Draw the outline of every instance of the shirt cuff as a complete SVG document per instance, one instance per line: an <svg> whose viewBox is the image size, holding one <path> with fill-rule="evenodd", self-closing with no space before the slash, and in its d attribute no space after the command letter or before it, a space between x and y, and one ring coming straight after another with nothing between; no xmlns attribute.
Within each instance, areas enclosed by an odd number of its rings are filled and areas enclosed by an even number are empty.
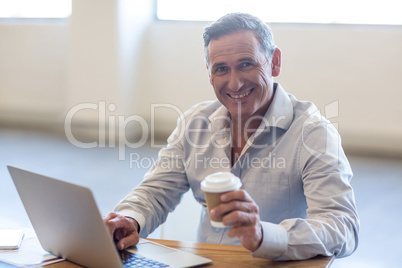
<svg viewBox="0 0 402 268"><path fill-rule="evenodd" d="M288 236L286 230L280 225L267 222L261 222L263 233L263 238L260 247L255 251L252 254L253 257L269 259L274 259L278 258L286 251L288 244Z"/></svg>
<svg viewBox="0 0 402 268"><path fill-rule="evenodd" d="M141 214L135 211L131 210L122 210L117 212L118 213L126 217L130 217L137 221L137 222L139 226L140 232L143 230L144 230L144 226L146 221L145 222L145 217Z"/></svg>

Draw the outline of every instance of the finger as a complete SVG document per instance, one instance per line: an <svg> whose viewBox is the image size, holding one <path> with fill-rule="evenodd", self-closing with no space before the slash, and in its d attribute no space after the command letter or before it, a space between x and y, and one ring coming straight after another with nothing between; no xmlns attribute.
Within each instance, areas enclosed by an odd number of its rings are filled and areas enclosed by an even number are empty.
<svg viewBox="0 0 402 268"><path fill-rule="evenodd" d="M238 226L250 226L255 225L258 221L259 223L259 218L258 214L254 213L249 213L237 210L229 213L225 215L222 219L222 223L227 226L237 227Z"/></svg>
<svg viewBox="0 0 402 268"><path fill-rule="evenodd" d="M125 237L125 235L126 237L128 233L125 229L119 228L120 229L116 229L114 233L114 239L118 241Z"/></svg>
<svg viewBox="0 0 402 268"><path fill-rule="evenodd" d="M249 194L244 190L238 190L236 191L232 191L221 195L221 201L224 202L229 202L234 200L245 201L249 201L249 202L253 201Z"/></svg>
<svg viewBox="0 0 402 268"><path fill-rule="evenodd" d="M122 229L124 233L127 233L127 231L131 232L133 228L131 225L131 223L124 217L118 214L116 214L113 218L109 219L106 223L112 236L115 236L116 238L116 230Z"/></svg>
<svg viewBox="0 0 402 268"><path fill-rule="evenodd" d="M108 228L111 235L113 236L113 234L117 228L116 225L116 220L115 220L118 216L118 214L114 213L110 213L102 219L104 220L104 221Z"/></svg>
<svg viewBox="0 0 402 268"><path fill-rule="evenodd" d="M233 201L226 203L222 203L213 209L210 212L212 216L218 217L229 213L233 211L242 211L248 213L258 213L259 211L258 207L254 202L246 201Z"/></svg>
<svg viewBox="0 0 402 268"><path fill-rule="evenodd" d="M118 214L114 212L110 212L109 214L104 217L103 218L104 221L106 222L116 217Z"/></svg>
<svg viewBox="0 0 402 268"><path fill-rule="evenodd" d="M139 236L137 232L132 232L131 234L121 239L117 244L117 248L120 250L122 250L134 245L136 245L139 241Z"/></svg>

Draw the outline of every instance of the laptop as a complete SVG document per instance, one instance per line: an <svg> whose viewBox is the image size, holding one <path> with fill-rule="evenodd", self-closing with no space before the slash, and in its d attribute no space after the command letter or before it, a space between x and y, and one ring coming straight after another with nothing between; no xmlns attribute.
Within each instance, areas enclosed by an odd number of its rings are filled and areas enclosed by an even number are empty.
<svg viewBox="0 0 402 268"><path fill-rule="evenodd" d="M129 257L135 263L143 263L150 262L149 267L191 267L210 263L212 260L183 251L161 245L142 238L137 245L124 251L118 251L106 225L101 216L92 193L88 188L34 173L14 167L7 166L26 211L43 249L55 255L85 267L107 268L122 267L131 267L127 264L123 264L122 256Z"/></svg>

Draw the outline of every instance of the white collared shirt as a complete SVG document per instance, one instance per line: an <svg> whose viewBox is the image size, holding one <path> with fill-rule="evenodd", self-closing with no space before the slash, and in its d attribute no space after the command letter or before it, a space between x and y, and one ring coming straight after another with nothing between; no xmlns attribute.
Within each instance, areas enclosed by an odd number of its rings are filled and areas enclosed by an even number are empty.
<svg viewBox="0 0 402 268"><path fill-rule="evenodd" d="M168 213L172 211L180 201L183 194L191 188L195 199L203 206L198 233L198 242L230 244L241 244L237 238L229 238L227 234L228 228L221 229L211 227L200 182L208 175L220 171L230 171L242 180L242 189L247 191L259 207L261 224L263 229L263 240L261 245L252 256L280 260L305 259L320 255L343 257L351 254L357 248L359 223L354 198L353 190L349 182L352 177L352 171L341 146L339 134L329 121L322 117L318 110L312 103L299 101L292 95L287 93L277 83L274 97L259 127L249 139L237 162L231 167L231 138L230 119L227 109L217 101L204 102L195 106L179 118L177 127L169 138L167 146L160 150L157 163L145 176L144 181L116 206L116 211L122 214L136 219L141 229L140 236L144 238L166 220Z"/></svg>

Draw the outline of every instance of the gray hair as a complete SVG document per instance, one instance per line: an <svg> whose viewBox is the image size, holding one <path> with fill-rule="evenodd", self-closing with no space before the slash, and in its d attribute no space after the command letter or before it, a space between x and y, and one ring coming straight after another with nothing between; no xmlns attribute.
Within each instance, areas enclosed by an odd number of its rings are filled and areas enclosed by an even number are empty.
<svg viewBox="0 0 402 268"><path fill-rule="evenodd" d="M230 13L220 18L209 26L204 29L203 37L204 43L204 51L207 64L209 64L208 50L208 46L211 40L215 40L221 37L235 32L247 30L253 31L260 43L263 51L267 58L270 63L272 55L276 48L274 41L272 32L268 25L258 18L249 14L243 13Z"/></svg>

